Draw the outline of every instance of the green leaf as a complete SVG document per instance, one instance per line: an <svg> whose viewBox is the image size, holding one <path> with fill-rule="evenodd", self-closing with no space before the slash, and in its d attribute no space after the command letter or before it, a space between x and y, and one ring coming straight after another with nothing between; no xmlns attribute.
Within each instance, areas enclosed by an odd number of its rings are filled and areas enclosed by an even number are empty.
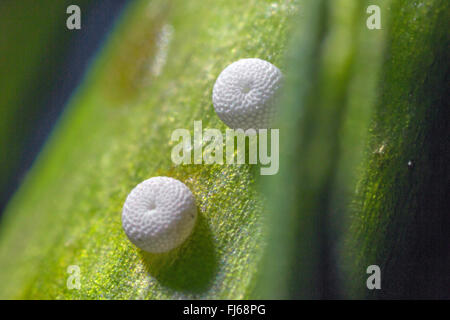
<svg viewBox="0 0 450 320"><path fill-rule="evenodd" d="M353 202L353 212L350 230L347 234L344 258L348 266L348 290L352 297L391 298L450 298L450 253L449 249L450 235L448 228L450 221L448 201L449 161L450 142L448 138L449 128L449 109L447 100L449 83L449 31L450 13L448 1L431 0L427 1L394 1L391 8L392 16L387 47L381 73L380 86L377 98L375 115L370 127L370 139L363 166L364 172L359 179L357 193ZM366 286L366 268L374 263L381 268L382 290L367 291Z"/></svg>
<svg viewBox="0 0 450 320"><path fill-rule="evenodd" d="M241 58L256 57L270 61L284 70L283 58L288 36L288 18L297 10L293 1L228 1L216 1L209 7L202 1L138 1L129 8L93 65L82 85L72 98L64 115L25 181L7 208L0 235L0 298L110 299L115 298L148 299L183 298L247 298L260 262L263 246L261 227L262 203L257 194L255 181L260 171L247 165L210 165L174 166L171 161L171 132L177 128L188 128L193 134L193 120L203 120L203 127L226 128L215 114L211 100L212 86L220 71L230 63ZM128 192L142 180L159 175L172 176L186 183L196 197L200 218L192 236L184 245L166 254L154 255L143 253L129 242L121 227L121 209ZM79 265L81 274L81 290L69 290L66 285L69 275L66 268L71 265Z"/></svg>
<svg viewBox="0 0 450 320"><path fill-rule="evenodd" d="M345 226L345 219L349 209L347 205L351 198L359 171L358 166L362 158L369 120L373 110L374 96L383 49L386 30L369 31L366 27L368 1L337 0L333 1L304 1L304 18L300 22L288 63L290 67L287 76L286 91L280 123L284 131L280 136L280 173L266 180L264 184L270 215L269 224L269 247L266 254L266 267L262 274L262 291L270 297L283 298L340 298L338 242Z"/></svg>
<svg viewBox="0 0 450 320"><path fill-rule="evenodd" d="M269 209L269 245L266 255L260 291L263 297L294 298L445 298L449 295L450 280L447 273L450 268L449 235L445 228L449 223L447 194L449 175L448 105L445 100L448 83L449 4L445 1L414 2L410 1L305 1L307 16L300 24L299 33L291 54L282 118L285 134L280 136L280 173L264 183ZM383 26L382 30L367 30L361 13L370 3L381 6ZM382 290L369 291L366 286L367 267L374 264L381 267Z"/></svg>

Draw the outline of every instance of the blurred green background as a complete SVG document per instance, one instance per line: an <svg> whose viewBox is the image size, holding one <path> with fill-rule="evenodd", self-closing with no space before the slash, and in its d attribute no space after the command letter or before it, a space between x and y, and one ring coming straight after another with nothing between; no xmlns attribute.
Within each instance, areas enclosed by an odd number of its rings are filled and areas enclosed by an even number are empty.
<svg viewBox="0 0 450 320"><path fill-rule="evenodd" d="M91 28L100 30L95 41L86 41L89 28L69 32L65 27L67 2L6 1L0 4L1 53L0 68L1 107L0 130L0 193L4 199L22 182L6 208L0 224L0 297L11 299L132 299L363 298L450 298L450 240L448 207L449 155L447 90L448 86L449 1L363 0L290 0L268 1L177 1L139 0L130 2L120 16L108 6L93 10L92 2L79 1L83 14L91 12ZM170 135L175 128L193 129L193 120L203 120L203 127L226 128L216 115L211 102L211 89L220 71L233 61L250 57L262 58L278 66L287 77L280 104L280 174L260 177L258 165L234 165L174 166L170 159ZM191 238L179 248L164 254L146 254L129 243L121 228L120 213L127 193L139 182L157 174L171 176L183 181L195 194L200 218ZM382 290L367 290L367 267L374 264L381 267ZM366 25L368 5L381 7L382 30L369 30ZM71 50L99 49L91 63L71 64ZM80 266L80 291L67 287L70 265ZM30 165L38 149L40 154L23 180L17 177ZM55 84L68 87L64 96L54 93ZM71 70L80 70L89 65L86 75L73 76ZM51 127L52 133L42 149L35 147L43 143Z"/></svg>
<svg viewBox="0 0 450 320"><path fill-rule="evenodd" d="M98 49L126 1L105 1L101 3L85 0L73 2L69 1L31 1L27 0L15 1L6 0L0 3L0 26L1 30L0 47L1 56L0 63L0 87L2 91L0 98L0 215L9 199L20 183L46 139L73 91L81 81L82 77L95 53ZM82 11L83 29L79 32L66 29L66 8L71 4L77 4Z"/></svg>

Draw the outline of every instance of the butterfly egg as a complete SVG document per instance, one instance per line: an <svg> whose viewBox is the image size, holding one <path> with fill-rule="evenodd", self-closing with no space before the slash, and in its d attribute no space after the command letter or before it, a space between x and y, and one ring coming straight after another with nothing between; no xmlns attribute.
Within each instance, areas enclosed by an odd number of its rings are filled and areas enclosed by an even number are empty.
<svg viewBox="0 0 450 320"><path fill-rule="evenodd" d="M186 185L178 180L168 177L153 177L140 183L129 193L123 207L122 216L122 225L125 232L130 241L141 249L148 252L157 253L165 252L175 248L184 242L190 235L194 227L197 215L197 211L194 196Z"/></svg>
<svg viewBox="0 0 450 320"><path fill-rule="evenodd" d="M212 99L215 110L220 119L228 126L233 129L265 129L270 128L276 113L276 99L277 93L281 86L283 77L281 71L274 65L266 61L255 58L241 59L229 65L221 72L216 81L213 88Z"/></svg>

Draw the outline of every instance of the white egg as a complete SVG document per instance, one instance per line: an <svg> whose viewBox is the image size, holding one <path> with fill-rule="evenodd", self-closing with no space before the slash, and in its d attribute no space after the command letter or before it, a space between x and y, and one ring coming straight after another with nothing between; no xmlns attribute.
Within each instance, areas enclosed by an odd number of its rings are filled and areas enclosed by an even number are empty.
<svg viewBox="0 0 450 320"><path fill-rule="evenodd" d="M220 119L228 126L233 129L265 129L270 128L276 113L276 101L277 93L281 86L283 77L281 71L274 65L266 61L255 58L242 59L235 62L226 67L220 74L214 84L212 98L215 110Z"/></svg>
<svg viewBox="0 0 450 320"><path fill-rule="evenodd" d="M138 184L130 193L127 198L123 207L122 216L122 222L123 228L130 241L138 247L145 251L155 253L165 252L175 248L184 242L190 235L194 227L197 215L197 211L194 196L186 185L178 180L168 177L153 177Z"/></svg>

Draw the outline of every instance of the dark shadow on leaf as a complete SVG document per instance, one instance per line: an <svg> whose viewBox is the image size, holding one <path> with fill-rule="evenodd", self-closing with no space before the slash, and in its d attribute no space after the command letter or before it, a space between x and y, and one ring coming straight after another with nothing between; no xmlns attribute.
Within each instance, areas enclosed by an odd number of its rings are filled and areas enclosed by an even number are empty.
<svg viewBox="0 0 450 320"><path fill-rule="evenodd" d="M183 245L166 253L157 254L153 254L142 251L140 253L145 264L147 273L158 280L162 285L177 291L187 292L197 294L204 292L210 287L212 280L217 272L218 260L210 227L204 217L199 212L197 219L196 225L192 235Z"/></svg>

